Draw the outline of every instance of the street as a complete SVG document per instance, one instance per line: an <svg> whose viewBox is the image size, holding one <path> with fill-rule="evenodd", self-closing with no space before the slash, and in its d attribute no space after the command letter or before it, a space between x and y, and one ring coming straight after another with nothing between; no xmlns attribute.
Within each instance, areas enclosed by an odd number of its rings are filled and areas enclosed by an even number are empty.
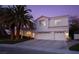
<svg viewBox="0 0 79 59"><path fill-rule="evenodd" d="M50 52L41 51L30 49L26 48L28 49L24 49L17 47L0 47L0 54L52 54L52 53ZM57 53L53 53L54 54L55 54Z"/></svg>

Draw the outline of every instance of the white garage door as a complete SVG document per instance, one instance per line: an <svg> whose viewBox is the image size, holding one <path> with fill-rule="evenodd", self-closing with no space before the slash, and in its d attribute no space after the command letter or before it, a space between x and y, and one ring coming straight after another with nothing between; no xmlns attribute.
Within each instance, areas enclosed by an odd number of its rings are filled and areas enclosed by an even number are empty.
<svg viewBox="0 0 79 59"><path fill-rule="evenodd" d="M55 40L66 40L65 33L63 32L55 32Z"/></svg>
<svg viewBox="0 0 79 59"><path fill-rule="evenodd" d="M38 33L35 35L35 39L42 39L47 40L51 40L52 36L51 38L51 33Z"/></svg>
<svg viewBox="0 0 79 59"><path fill-rule="evenodd" d="M65 40L66 41L67 40L64 32L51 32L49 33L36 33L35 38L35 39L48 40Z"/></svg>

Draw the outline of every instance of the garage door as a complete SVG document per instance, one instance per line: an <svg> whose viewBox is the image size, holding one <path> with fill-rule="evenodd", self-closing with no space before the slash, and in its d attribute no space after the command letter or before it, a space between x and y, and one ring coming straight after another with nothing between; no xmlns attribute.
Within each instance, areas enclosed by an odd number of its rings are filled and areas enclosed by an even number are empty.
<svg viewBox="0 0 79 59"><path fill-rule="evenodd" d="M55 40L66 40L65 33L63 32L55 32Z"/></svg>
<svg viewBox="0 0 79 59"><path fill-rule="evenodd" d="M51 33L38 33L35 35L35 39L40 39L47 40L51 40Z"/></svg>

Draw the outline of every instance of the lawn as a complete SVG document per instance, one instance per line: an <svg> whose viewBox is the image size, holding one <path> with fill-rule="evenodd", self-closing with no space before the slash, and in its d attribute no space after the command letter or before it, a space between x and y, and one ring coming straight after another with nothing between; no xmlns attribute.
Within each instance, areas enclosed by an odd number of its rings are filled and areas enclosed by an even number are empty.
<svg viewBox="0 0 79 59"><path fill-rule="evenodd" d="M79 44L76 44L70 47L69 46L69 50L78 51L79 51Z"/></svg>

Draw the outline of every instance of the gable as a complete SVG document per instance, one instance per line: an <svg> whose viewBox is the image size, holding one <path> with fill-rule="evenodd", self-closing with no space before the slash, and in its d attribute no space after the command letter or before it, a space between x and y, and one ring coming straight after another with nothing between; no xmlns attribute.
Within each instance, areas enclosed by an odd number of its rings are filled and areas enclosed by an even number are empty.
<svg viewBox="0 0 79 59"><path fill-rule="evenodd" d="M45 16L41 16L35 20L36 22L42 20L48 19L49 18Z"/></svg>

